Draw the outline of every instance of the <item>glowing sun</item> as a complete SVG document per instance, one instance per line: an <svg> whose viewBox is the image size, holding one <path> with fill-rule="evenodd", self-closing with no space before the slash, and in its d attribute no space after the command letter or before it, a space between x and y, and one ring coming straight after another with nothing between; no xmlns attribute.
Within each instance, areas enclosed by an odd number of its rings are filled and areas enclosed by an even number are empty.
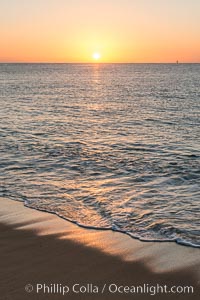
<svg viewBox="0 0 200 300"><path fill-rule="evenodd" d="M95 60L99 60L101 58L101 54L99 52L95 52L94 54L93 52L93 59Z"/></svg>

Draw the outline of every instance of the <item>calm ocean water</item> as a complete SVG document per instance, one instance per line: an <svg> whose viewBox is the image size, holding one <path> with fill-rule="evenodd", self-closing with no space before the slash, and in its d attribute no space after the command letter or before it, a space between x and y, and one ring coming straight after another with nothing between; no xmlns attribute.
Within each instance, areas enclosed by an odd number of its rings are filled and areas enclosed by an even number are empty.
<svg viewBox="0 0 200 300"><path fill-rule="evenodd" d="M200 247L200 127L200 64L105 64L100 65L84 64L0 64L0 176L1 186L0 195L16 200L24 201L27 206L53 212L82 226L122 231L142 240L169 241Z"/></svg>

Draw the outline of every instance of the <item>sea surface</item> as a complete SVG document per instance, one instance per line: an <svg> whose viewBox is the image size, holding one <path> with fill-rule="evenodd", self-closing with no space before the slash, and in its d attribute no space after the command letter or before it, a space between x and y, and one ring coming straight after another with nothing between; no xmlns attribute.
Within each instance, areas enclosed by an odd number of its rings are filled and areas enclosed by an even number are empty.
<svg viewBox="0 0 200 300"><path fill-rule="evenodd" d="M26 206L51 212L85 227L117 230L144 241L171 241L200 248L200 64L0 64L0 195L24 202Z"/></svg>

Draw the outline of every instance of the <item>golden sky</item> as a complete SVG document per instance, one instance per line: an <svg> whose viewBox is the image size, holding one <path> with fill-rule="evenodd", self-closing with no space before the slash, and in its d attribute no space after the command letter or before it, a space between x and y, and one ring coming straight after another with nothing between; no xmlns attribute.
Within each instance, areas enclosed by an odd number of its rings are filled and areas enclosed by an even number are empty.
<svg viewBox="0 0 200 300"><path fill-rule="evenodd" d="M183 62L200 62L200 0L97 0L0 0L0 62L93 62L97 60L101 62L173 62L177 60Z"/></svg>

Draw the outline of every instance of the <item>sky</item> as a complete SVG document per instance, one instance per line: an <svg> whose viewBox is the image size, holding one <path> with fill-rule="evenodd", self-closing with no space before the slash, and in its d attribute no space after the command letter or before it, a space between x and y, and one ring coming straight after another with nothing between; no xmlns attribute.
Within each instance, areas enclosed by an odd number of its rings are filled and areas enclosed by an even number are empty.
<svg viewBox="0 0 200 300"><path fill-rule="evenodd" d="M96 60L100 62L142 63L149 62L174 62L178 60L182 62L200 62L200 0L0 0L0 62L84 62L92 62Z"/></svg>

